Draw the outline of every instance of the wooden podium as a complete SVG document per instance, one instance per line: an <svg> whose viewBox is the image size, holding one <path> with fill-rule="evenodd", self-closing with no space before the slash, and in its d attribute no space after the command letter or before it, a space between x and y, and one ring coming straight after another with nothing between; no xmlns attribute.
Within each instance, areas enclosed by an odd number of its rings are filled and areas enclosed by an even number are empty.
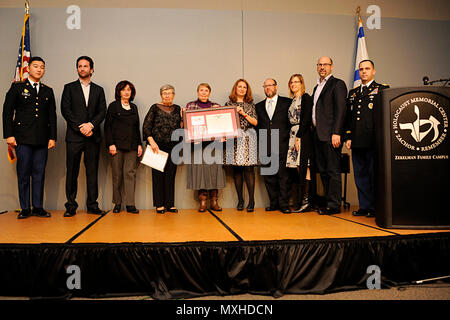
<svg viewBox="0 0 450 320"><path fill-rule="evenodd" d="M375 189L376 222L378 226L385 228L442 229L450 228L450 168L449 153L450 149L449 124L450 111L449 113L450 87L442 87L424 86L386 89L381 92L382 107L375 111L377 155L375 169L376 174Z"/></svg>

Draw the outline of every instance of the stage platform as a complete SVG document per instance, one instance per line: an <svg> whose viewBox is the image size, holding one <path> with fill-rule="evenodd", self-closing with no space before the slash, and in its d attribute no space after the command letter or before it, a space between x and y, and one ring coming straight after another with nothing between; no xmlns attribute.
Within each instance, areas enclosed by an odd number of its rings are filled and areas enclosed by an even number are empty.
<svg viewBox="0 0 450 320"><path fill-rule="evenodd" d="M181 210L177 213L158 214L153 210L141 210L139 214L109 212L101 216L89 214L81 210L73 217L65 218L62 211L51 211L52 218L31 217L23 220L17 219L17 213L13 211L0 215L0 296L58 297L99 297L115 295L149 295L157 299L185 298L198 296L248 293L278 296L289 293L325 293L366 287L367 266L379 265L382 285L387 286L428 278L444 276L450 273L450 230L420 230L384 229L377 226L374 218L351 216L354 208L336 215L322 216L314 212L286 214L277 211L269 213L258 207L253 213L228 209L218 212L199 213L195 210ZM81 283L81 288L68 288L66 281L72 275L65 270L71 265L79 266Z"/></svg>

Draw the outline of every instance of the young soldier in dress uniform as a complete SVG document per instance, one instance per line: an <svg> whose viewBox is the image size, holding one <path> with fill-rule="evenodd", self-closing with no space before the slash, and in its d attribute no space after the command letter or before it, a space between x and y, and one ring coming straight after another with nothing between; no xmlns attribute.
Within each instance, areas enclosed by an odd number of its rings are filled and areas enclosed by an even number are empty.
<svg viewBox="0 0 450 320"><path fill-rule="evenodd" d="M16 150L19 197L21 211L17 218L23 219L33 215L41 217L50 217L50 213L43 209L43 201L45 170L49 150L55 147L57 132L56 110L54 94L51 88L40 82L45 73L45 61L39 57L31 57L29 64L29 76L27 81L13 83L6 96L3 111L3 131L7 144ZM31 197L32 201L30 206L30 179L31 181Z"/></svg>
<svg viewBox="0 0 450 320"><path fill-rule="evenodd" d="M375 140L374 109L381 107L380 102L377 98L381 91L390 87L375 82L374 77L376 72L373 61L369 60L362 60L359 65L359 72L362 84L350 90L348 97L348 112L346 136L345 140L347 149L352 150L352 160L354 171L355 182L357 187L359 203L360 208L352 213L355 216L375 217L374 198L374 170L375 148Z"/></svg>

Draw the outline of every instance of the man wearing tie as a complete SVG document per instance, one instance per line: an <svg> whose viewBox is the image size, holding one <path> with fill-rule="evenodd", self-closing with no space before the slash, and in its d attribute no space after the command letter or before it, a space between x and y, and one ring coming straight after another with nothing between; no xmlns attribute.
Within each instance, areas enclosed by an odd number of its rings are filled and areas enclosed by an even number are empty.
<svg viewBox="0 0 450 320"><path fill-rule="evenodd" d="M104 214L104 211L99 208L97 200L98 194L98 170L101 135L100 124L104 120L106 113L106 102L103 88L92 82L91 78L94 71L94 64L92 59L86 56L82 56L77 59L76 65L79 79L64 86L61 103L61 112L67 123L66 140L66 164L67 168L66 179L66 193L67 201L65 205L66 209L64 216L69 217L75 215L78 205L76 201L78 177L82 152L84 155L84 162L86 171L87 189L87 199L86 204L88 213L97 214Z"/></svg>
<svg viewBox="0 0 450 320"><path fill-rule="evenodd" d="M346 110L346 102L347 90L345 82L332 76L333 66L332 58L327 57L322 57L318 60L317 67L319 78L313 92L313 98L314 102L312 115L313 129L313 135L316 158L317 169L320 174L325 191L326 207L319 209L319 214L323 215L327 215L340 213L341 204L342 184L340 161L342 145L341 138L343 134Z"/></svg>
<svg viewBox="0 0 450 320"><path fill-rule="evenodd" d="M362 60L359 65L359 72L362 84L350 90L347 101L348 109L345 143L347 148L352 150L352 159L355 183L358 191L359 209L353 212L353 216L362 216L375 217L374 198L374 169L375 147L375 136L374 109L381 107L381 103L378 98L381 91L390 86L375 83L374 78L376 72L373 61L369 60Z"/></svg>
<svg viewBox="0 0 450 320"><path fill-rule="evenodd" d="M265 211L272 211L279 210L284 213L291 213L289 206L289 191L288 182L289 176L286 167L286 160L289 143L289 138L290 124L288 114L288 110L292 101L285 97L278 96L277 91L277 82L273 79L267 79L263 86L266 97L266 99L256 104L256 110L258 118L258 123L257 128L260 135L262 130L267 130L267 148L268 156L272 159L278 159L278 172L272 175L264 175L264 181L270 200L270 204ZM271 140L272 130L278 130L279 137L275 144L276 148L271 150Z"/></svg>
<svg viewBox="0 0 450 320"><path fill-rule="evenodd" d="M29 62L29 76L27 81L13 83L6 96L3 111L3 133L7 143L11 148L15 148L17 163L16 167L18 179L19 199L21 210L18 216L19 219L27 218L32 215L40 217L51 217L50 213L43 209L43 200L45 171L48 155L48 150L55 147L57 132L56 110L54 94L51 88L40 82L45 73L45 61L39 57L32 57ZM31 196L32 200L30 205L30 179L31 181Z"/></svg>

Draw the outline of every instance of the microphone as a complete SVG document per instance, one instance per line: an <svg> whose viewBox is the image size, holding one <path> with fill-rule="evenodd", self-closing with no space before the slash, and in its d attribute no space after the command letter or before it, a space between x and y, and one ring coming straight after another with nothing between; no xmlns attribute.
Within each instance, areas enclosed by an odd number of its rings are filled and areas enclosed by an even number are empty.
<svg viewBox="0 0 450 320"><path fill-rule="evenodd" d="M429 83L429 77L428 76L424 76L423 79L423 83L424 85L428 85Z"/></svg>

